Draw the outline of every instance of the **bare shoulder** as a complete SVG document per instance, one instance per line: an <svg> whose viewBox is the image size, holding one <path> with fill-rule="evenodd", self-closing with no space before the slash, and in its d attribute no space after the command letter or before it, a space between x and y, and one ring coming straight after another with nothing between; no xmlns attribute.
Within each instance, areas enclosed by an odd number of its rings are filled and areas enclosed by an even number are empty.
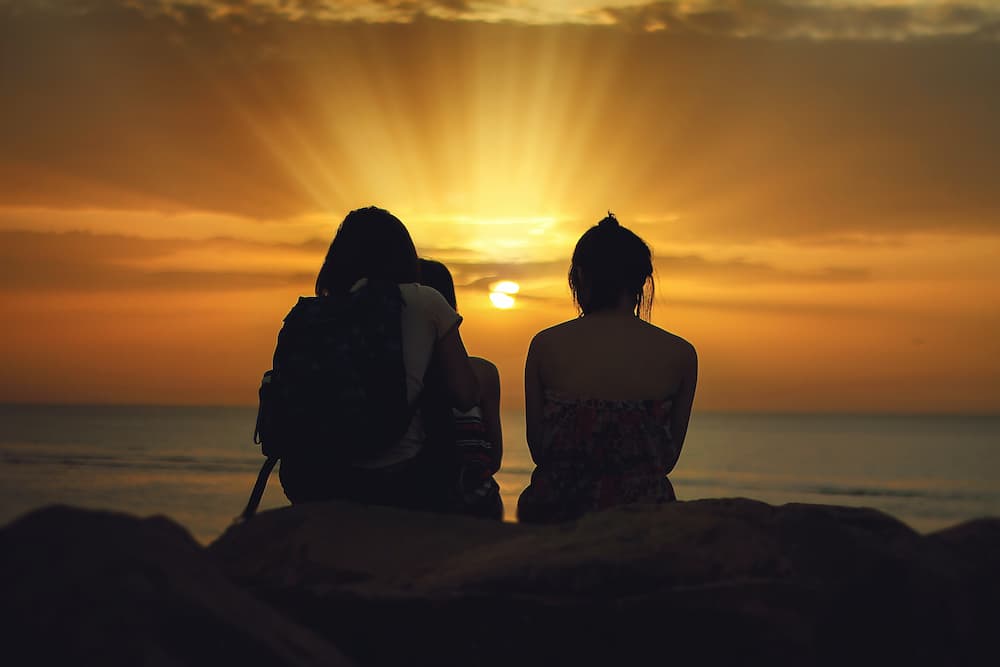
<svg viewBox="0 0 1000 667"><path fill-rule="evenodd" d="M532 339L529 348L539 351L543 350L551 345L556 344L565 336L569 334L578 322L578 319L563 322L549 327L538 332Z"/></svg>
<svg viewBox="0 0 1000 667"><path fill-rule="evenodd" d="M679 359L692 363L697 363L697 351L693 344L684 338L647 322L642 322L645 324L652 336L656 338L657 344L663 346L663 349Z"/></svg>
<svg viewBox="0 0 1000 667"><path fill-rule="evenodd" d="M486 383L499 385L499 371L496 365L492 362L485 358L472 356L469 359L475 373L481 384Z"/></svg>
<svg viewBox="0 0 1000 667"><path fill-rule="evenodd" d="M419 308L445 308L451 310L451 307L442 295L435 289L429 286L418 283L400 283L398 286L403 302L408 306L415 306Z"/></svg>

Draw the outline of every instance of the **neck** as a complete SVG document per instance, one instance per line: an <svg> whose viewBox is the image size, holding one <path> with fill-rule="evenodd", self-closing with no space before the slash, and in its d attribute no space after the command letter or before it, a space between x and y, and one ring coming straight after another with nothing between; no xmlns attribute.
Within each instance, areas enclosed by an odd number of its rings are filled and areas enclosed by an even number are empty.
<svg viewBox="0 0 1000 667"><path fill-rule="evenodd" d="M588 316L598 315L616 317L636 317L634 300L624 293L614 306L591 312Z"/></svg>

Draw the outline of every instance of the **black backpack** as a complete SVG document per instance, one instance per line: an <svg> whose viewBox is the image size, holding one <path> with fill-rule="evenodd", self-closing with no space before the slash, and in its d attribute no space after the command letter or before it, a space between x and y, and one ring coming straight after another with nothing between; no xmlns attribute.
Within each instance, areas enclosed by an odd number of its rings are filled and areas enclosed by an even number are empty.
<svg viewBox="0 0 1000 667"><path fill-rule="evenodd" d="M272 366L263 376L254 441L259 444L266 459L242 518L247 519L256 511L269 475L278 459L287 458L327 467L344 466L355 460L375 457L400 440L415 412L408 402L402 348L401 313L404 306L397 284L370 282L351 293L319 297L301 297L285 318L279 333Z"/></svg>

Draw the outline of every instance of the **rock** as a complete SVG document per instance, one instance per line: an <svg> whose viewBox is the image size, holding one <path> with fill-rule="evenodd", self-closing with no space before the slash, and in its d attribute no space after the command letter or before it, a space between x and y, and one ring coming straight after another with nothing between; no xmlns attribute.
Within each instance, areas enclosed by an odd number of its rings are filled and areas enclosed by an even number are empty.
<svg viewBox="0 0 1000 667"><path fill-rule="evenodd" d="M172 521L53 507L29 515L0 530L0 554L5 664L187 665L487 665L592 665L684 662L699 665L994 665L1000 596L1000 519L978 520L924 537L875 510L813 505L772 506L743 498L616 508L557 526L517 525L340 503L299 506L266 512L229 530L206 551Z"/></svg>
<svg viewBox="0 0 1000 667"><path fill-rule="evenodd" d="M995 567L984 554L998 554L1000 519L925 537L876 510L812 505L773 506L741 498L618 508L558 526L511 525L336 503L273 510L226 532L209 550L227 573L258 596L329 639L361 664L520 665L580 664L591 665L686 661L701 665L769 662L792 665L874 664L995 664L997 654L991 641L998 600Z"/></svg>
<svg viewBox="0 0 1000 667"><path fill-rule="evenodd" d="M210 546L210 551L224 566L226 572L237 580L257 582L281 588L322 591L348 588L362 583L364 591L381 590L396 591L410 589L419 578L435 571L442 561L468 551L536 532L531 527L459 516L407 511L384 507L332 502L287 507L260 513L247 523L232 526Z"/></svg>
<svg viewBox="0 0 1000 667"><path fill-rule="evenodd" d="M929 545L938 551L939 562L934 563L936 573L949 567L953 582L949 599L962 601L960 605L952 604L950 611L959 619L958 624L963 644L972 646L986 636L992 639L991 652L994 664L1000 663L1000 645L996 644L995 636L1000 625L1000 546L1000 519L976 519L930 535L926 538Z"/></svg>
<svg viewBox="0 0 1000 667"><path fill-rule="evenodd" d="M345 665L352 664L329 643L293 623L231 583L207 554L184 529L164 518L140 519L118 514L52 507L30 513L0 530L0 587L2 598L5 665L230 665Z"/></svg>

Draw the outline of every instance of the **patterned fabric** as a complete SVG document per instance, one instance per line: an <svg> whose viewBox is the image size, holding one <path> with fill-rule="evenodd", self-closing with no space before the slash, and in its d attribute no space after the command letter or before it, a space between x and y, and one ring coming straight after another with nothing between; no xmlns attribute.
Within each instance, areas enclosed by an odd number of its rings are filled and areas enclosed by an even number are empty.
<svg viewBox="0 0 1000 667"><path fill-rule="evenodd" d="M679 455L671 437L669 419L672 401L668 399L646 400L611 400L568 397L547 389L544 399L542 432L543 439L535 454L536 467L529 486L519 498L518 519L527 522L552 522L574 519L587 512L629 503L670 501L675 499L672 487L666 476L672 469Z"/></svg>
<svg viewBox="0 0 1000 667"><path fill-rule="evenodd" d="M477 406L468 411L453 410L455 441L455 446L458 457L462 465L476 465L492 474L498 470L494 462L497 458L494 445L487 440L485 425L482 420L481 409Z"/></svg>
<svg viewBox="0 0 1000 667"><path fill-rule="evenodd" d="M452 500L450 509L459 513L498 520L503 519L503 507L499 486L493 476L500 466L499 454L494 444L487 440L487 435L480 408L476 406L468 411L453 410L455 449L459 466L459 496Z"/></svg>

